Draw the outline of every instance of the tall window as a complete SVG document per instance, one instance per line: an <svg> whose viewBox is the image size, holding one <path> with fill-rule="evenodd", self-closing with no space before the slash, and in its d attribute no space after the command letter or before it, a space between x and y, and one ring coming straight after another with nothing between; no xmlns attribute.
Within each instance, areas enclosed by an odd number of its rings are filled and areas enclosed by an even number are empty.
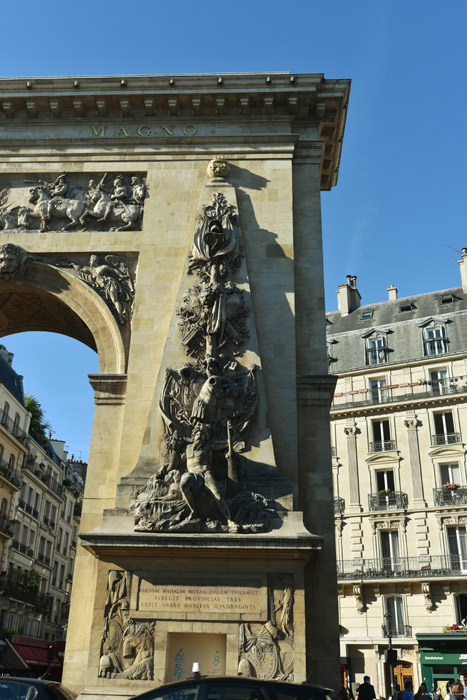
<svg viewBox="0 0 467 700"><path fill-rule="evenodd" d="M405 621L404 602L402 596L391 596L386 598L386 612L390 615L389 620L389 631L391 632L391 636L405 636Z"/></svg>
<svg viewBox="0 0 467 700"><path fill-rule="evenodd" d="M451 568L455 570L459 570L464 573L467 572L467 535L465 526L461 526L457 527L447 527L449 553L451 557Z"/></svg>
<svg viewBox="0 0 467 700"><path fill-rule="evenodd" d="M394 530L383 530L380 534L381 549L383 568L393 571L399 570L401 566L399 544L399 533Z"/></svg>
<svg viewBox="0 0 467 700"><path fill-rule="evenodd" d="M395 490L394 479L394 472L391 468L391 470L381 470L376 472L376 476L377 492L392 492Z"/></svg>
<svg viewBox="0 0 467 700"><path fill-rule="evenodd" d="M395 448L394 441L391 440L390 433L390 424L388 419L372 420L372 433L373 441L370 445L370 451L377 452L390 450Z"/></svg>
<svg viewBox="0 0 467 700"><path fill-rule="evenodd" d="M430 372L430 379L432 387L432 393L435 395L441 395L447 393L449 388L449 382L446 368L438 370L434 370Z"/></svg>
<svg viewBox="0 0 467 700"><path fill-rule="evenodd" d="M435 355L444 354L447 349L447 340L444 326L440 325L434 325L431 327L424 329L424 349L425 355Z"/></svg>
<svg viewBox="0 0 467 700"><path fill-rule="evenodd" d="M435 432L433 442L435 445L448 444L459 442L459 435L454 430L454 423L452 411L447 411L434 414L434 424Z"/></svg>
<svg viewBox="0 0 467 700"><path fill-rule="evenodd" d="M366 339L366 365L375 365L384 364L387 360L387 353L386 340L385 336L373 336Z"/></svg>
<svg viewBox="0 0 467 700"><path fill-rule="evenodd" d="M444 464L439 464L441 484L459 484L460 486L461 481L460 468L458 463L448 463Z"/></svg>
<svg viewBox="0 0 467 700"><path fill-rule="evenodd" d="M16 437L18 431L20 419L20 417L18 413L16 413L15 415L12 431L13 429L13 433Z"/></svg>
<svg viewBox="0 0 467 700"><path fill-rule="evenodd" d="M385 378L380 378L378 379L372 379L370 382L371 394L373 402L379 403L385 400L386 393L383 388L387 385Z"/></svg>
<svg viewBox="0 0 467 700"><path fill-rule="evenodd" d="M9 412L9 405L6 401L3 408L2 421L4 423L6 423L8 418Z"/></svg>

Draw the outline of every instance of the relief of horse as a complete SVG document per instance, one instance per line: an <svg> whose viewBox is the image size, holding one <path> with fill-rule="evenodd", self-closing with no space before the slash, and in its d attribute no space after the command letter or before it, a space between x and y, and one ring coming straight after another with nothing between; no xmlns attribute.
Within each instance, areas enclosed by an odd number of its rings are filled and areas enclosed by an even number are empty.
<svg viewBox="0 0 467 700"><path fill-rule="evenodd" d="M62 230L67 230L79 224L85 226L85 221L83 216L86 212L87 206L83 200L62 197L52 198L44 185L37 185L30 190L29 202L35 206L31 214L41 219L40 229L43 233L48 230L48 222L54 217L65 219L69 219L69 223L64 226Z"/></svg>
<svg viewBox="0 0 467 700"><path fill-rule="evenodd" d="M113 229L116 231L135 229L142 215L142 207L136 204L128 204L111 200L111 196L106 192L98 189L90 198L90 202L93 207L92 209L89 205L82 217L83 219L89 215L95 218L108 221L112 223L118 223L123 224Z"/></svg>

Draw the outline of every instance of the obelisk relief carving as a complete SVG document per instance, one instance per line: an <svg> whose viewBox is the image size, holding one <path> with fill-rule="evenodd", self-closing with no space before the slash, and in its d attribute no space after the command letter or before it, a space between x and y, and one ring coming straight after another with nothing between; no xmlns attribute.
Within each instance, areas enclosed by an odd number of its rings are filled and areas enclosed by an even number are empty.
<svg viewBox="0 0 467 700"><path fill-rule="evenodd" d="M266 529L274 509L265 497L248 489L245 484L244 466L246 461L242 456L247 447L249 431L257 406L256 365L246 366L240 359L242 349L249 337L246 320L251 310L245 300L245 292L234 279L243 257L237 211L222 192L215 192L207 205L203 206L187 261L187 275L196 275L198 281L183 292L181 305L177 309L179 344L193 360L167 369L158 404L164 428L166 460L138 493L131 505L135 518L135 529L141 531L210 532L214 531L255 532Z"/></svg>

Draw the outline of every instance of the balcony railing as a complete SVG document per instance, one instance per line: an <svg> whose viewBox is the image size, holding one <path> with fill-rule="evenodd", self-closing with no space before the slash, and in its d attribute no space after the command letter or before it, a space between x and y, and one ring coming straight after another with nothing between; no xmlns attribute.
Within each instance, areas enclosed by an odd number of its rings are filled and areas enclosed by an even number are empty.
<svg viewBox="0 0 467 700"><path fill-rule="evenodd" d="M63 487L59 481L50 475L44 468L39 465L33 460L25 460L23 468L27 470L33 474L46 484L53 492L60 496L61 496L63 491Z"/></svg>
<svg viewBox="0 0 467 700"><path fill-rule="evenodd" d="M0 475L7 479L11 483L19 488L21 487L22 481L21 477L21 473L14 469L9 463L2 459L0 459Z"/></svg>
<svg viewBox="0 0 467 700"><path fill-rule="evenodd" d="M362 389L340 394L336 393L333 399L331 410L333 411L352 408L356 408L378 404L382 404L411 401L444 395L467 393L467 384L463 378L451 378L432 383L428 382L424 383L416 382L403 385L391 385L373 390L369 389Z"/></svg>
<svg viewBox="0 0 467 700"><path fill-rule="evenodd" d="M432 446L444 445L449 444L453 444L461 442L460 435L459 433L442 433L438 434L432 435L432 443L431 441Z"/></svg>
<svg viewBox="0 0 467 700"><path fill-rule="evenodd" d="M51 610L53 601L52 596L38 591L36 585L32 584L28 579L28 572L10 573L2 572L0 575L0 595L7 597L29 604L42 613L46 613Z"/></svg>
<svg viewBox="0 0 467 700"><path fill-rule="evenodd" d="M387 558L342 560L337 562L338 579L352 579L359 580L366 579L409 578L417 578L467 575L467 557L462 557L458 555L420 555L422 556Z"/></svg>
<svg viewBox="0 0 467 700"><path fill-rule="evenodd" d="M7 416L2 413L0 416L0 424L6 428L10 433L24 444L28 444L27 443L29 439L29 435L18 426L16 421Z"/></svg>
<svg viewBox="0 0 467 700"><path fill-rule="evenodd" d="M345 509L345 499L344 499L340 497L336 497L335 499L334 497L334 514L342 515L344 513Z"/></svg>
<svg viewBox="0 0 467 700"><path fill-rule="evenodd" d="M375 494L369 494L368 497L369 511L374 511L393 510L398 509L403 510L408 508L408 497L406 493L402 492L379 492Z"/></svg>
<svg viewBox="0 0 467 700"><path fill-rule="evenodd" d="M467 505L467 487L458 486L460 487L454 488L443 487L433 489L433 498L435 506L462 505Z"/></svg>
<svg viewBox="0 0 467 700"><path fill-rule="evenodd" d="M388 638L390 633L390 637L407 637L411 638L413 636L412 632L412 628L410 625L400 624L394 624L392 623L389 627L389 634L387 626L385 625L382 626L382 636Z"/></svg>
<svg viewBox="0 0 467 700"><path fill-rule="evenodd" d="M48 566L50 566L50 557L49 557L42 553L39 553L37 559L38 557L38 561Z"/></svg>
<svg viewBox="0 0 467 700"><path fill-rule="evenodd" d="M388 441L374 442L369 442L369 452L382 452L394 450L396 449L396 440L386 440Z"/></svg>
<svg viewBox="0 0 467 700"><path fill-rule="evenodd" d="M0 514L0 532L4 535L9 538L13 538L13 523L5 514Z"/></svg>

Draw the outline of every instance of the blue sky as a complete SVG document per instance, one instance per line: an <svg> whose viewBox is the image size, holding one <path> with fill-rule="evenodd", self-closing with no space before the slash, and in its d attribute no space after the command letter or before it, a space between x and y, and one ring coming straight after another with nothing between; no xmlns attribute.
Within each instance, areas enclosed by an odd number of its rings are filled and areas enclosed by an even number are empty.
<svg viewBox="0 0 467 700"><path fill-rule="evenodd" d="M39 3L27 0L2 6L2 41L0 45L0 73L3 77L18 76L283 71L324 73L327 78L352 78L352 88L338 186L322 196L327 310L336 309L336 290L347 274L357 275L364 304L387 298L386 288L394 282L401 297L460 284L456 250L467 246L466 215L466 59L467 1L455 0L443 4L429 0L311 0L282 2L257 0L152 2L133 4L119 0ZM97 371L97 359L92 351L67 338L45 334L23 334L2 340L15 355L14 366L25 378L25 384L40 400L59 440L64 438L76 456L87 457L92 416L92 394L86 375Z"/></svg>

